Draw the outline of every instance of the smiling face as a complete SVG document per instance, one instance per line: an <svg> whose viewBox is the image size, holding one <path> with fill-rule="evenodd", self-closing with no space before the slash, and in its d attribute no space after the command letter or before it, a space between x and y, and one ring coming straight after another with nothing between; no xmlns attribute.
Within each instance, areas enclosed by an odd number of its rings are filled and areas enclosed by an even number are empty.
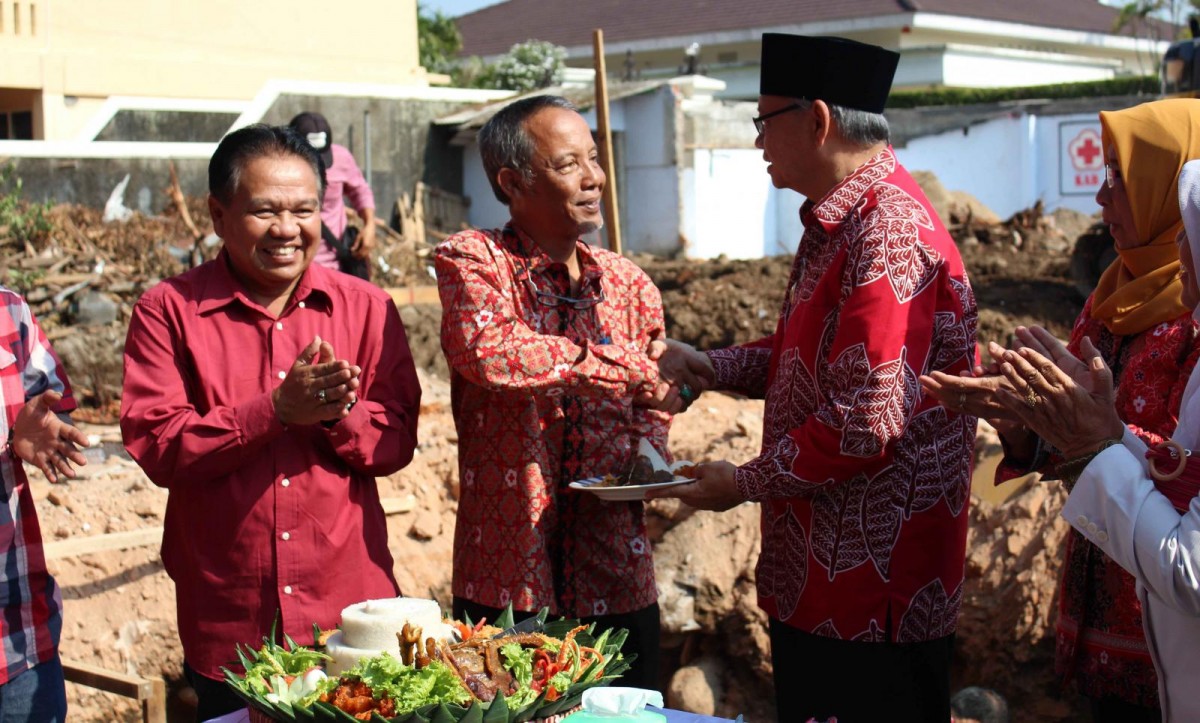
<svg viewBox="0 0 1200 723"><path fill-rule="evenodd" d="M235 275L252 299L266 307L285 303L313 258L321 241L318 180L311 167L304 159L291 155L269 155L250 159L241 170L237 190L226 203L210 195L209 208L216 233L223 239Z"/></svg>
<svg viewBox="0 0 1200 723"><path fill-rule="evenodd" d="M1112 171L1114 182L1110 189L1106 181L1101 184L1095 199L1102 209L1102 220L1108 227L1118 249L1134 248L1141 245L1139 239L1129 198L1115 148L1109 147L1106 151L1106 160Z"/></svg>
<svg viewBox="0 0 1200 723"><path fill-rule="evenodd" d="M535 150L530 162L533 175L532 181L527 183L515 169L502 168L499 175L501 185L509 197L513 219L538 242L573 242L581 236L599 229L603 224L600 202L606 178L598 159L598 152L587 123L578 113L567 109L550 107L539 111L525 121L524 128Z"/></svg>

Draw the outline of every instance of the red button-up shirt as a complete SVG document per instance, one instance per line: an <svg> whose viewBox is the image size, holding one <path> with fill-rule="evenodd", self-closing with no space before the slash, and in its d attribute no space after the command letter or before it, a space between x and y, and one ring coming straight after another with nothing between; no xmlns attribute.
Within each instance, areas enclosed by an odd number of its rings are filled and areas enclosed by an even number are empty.
<svg viewBox="0 0 1200 723"><path fill-rule="evenodd" d="M917 642L943 637L954 631L962 593L971 458L976 420L949 413L922 393L916 377L937 369L954 375L974 362L976 307L958 250L919 188L887 148L851 174L816 203L806 202L801 211L805 225L776 334L753 344L710 353L722 386L765 397L763 449L758 457L737 468L735 479L745 498L762 502L762 552L756 572L760 606L772 617L811 633L847 640Z"/></svg>
<svg viewBox="0 0 1200 723"><path fill-rule="evenodd" d="M578 464L578 479L618 471L629 459L641 437L665 453L670 416L632 406L632 397L657 378L657 366L644 354L651 341L665 332L659 292L645 273L619 255L577 243L583 273L576 298L604 300L579 311L548 296L569 296L570 288L565 265L553 262L533 241L510 225L501 231L465 231L438 246L435 257L443 309L442 344L452 370L452 406L458 432L461 491L455 536L453 594L489 606L533 611L549 605L553 613L573 616L615 614L641 609L656 601L653 561L645 529L643 503L609 503L565 487L573 479L563 476L568 455Z"/></svg>
<svg viewBox="0 0 1200 723"><path fill-rule="evenodd" d="M233 662L235 643L258 644L281 612L280 631L302 642L311 639L312 624L335 627L342 607L367 599L397 595L385 522L374 477L396 472L410 461L415 447L420 390L399 314L387 294L369 283L312 264L277 319L248 298L230 272L224 251L217 259L164 282L144 294L135 307L127 337L121 426L125 446L155 484L169 489L162 550L164 566L176 585L179 630L187 662L202 675L220 677L220 666ZM361 367L359 399L349 416L332 426L284 426L276 416L270 395L314 336L332 343L335 355Z"/></svg>
<svg viewBox="0 0 1200 723"><path fill-rule="evenodd" d="M0 686L31 667L53 659L59 642L62 624L62 604L60 590L46 567L40 530L34 502L21 460L6 446L0 454L0 473L4 486L3 503L0 507L0 561L2 565L3 613L0 617ZM50 389L64 394L54 411L64 415L76 407L67 378L45 335L22 297L0 286L0 403L5 411L0 423L0 434L6 440L18 414L27 401Z"/></svg>

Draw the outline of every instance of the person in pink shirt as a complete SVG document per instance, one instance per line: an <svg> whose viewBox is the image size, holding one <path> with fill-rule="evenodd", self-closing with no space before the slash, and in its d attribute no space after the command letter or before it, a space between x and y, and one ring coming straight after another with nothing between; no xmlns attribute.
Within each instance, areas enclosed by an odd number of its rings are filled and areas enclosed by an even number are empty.
<svg viewBox="0 0 1200 723"><path fill-rule="evenodd" d="M311 112L303 112L294 117L289 125L305 137L318 152L325 167L326 185L321 204L322 237L324 241L318 249L314 262L328 268L340 270L368 279L370 254L375 242L375 200L369 185L348 149L332 142L331 126L322 114ZM356 236L347 237L347 222L344 199L349 199L351 205L363 221L363 226Z"/></svg>

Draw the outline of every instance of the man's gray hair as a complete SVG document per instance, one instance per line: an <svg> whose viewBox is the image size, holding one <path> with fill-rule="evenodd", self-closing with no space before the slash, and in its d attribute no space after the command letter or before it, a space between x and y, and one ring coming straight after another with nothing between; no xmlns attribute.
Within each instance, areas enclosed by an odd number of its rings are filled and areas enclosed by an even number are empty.
<svg viewBox="0 0 1200 723"><path fill-rule="evenodd" d="M831 116L845 139L851 143L864 147L871 146L881 142L886 143L890 141L890 131L888 122L883 114L848 108L833 104L827 104L830 110ZM811 107L812 101L805 99L796 99L797 103L804 111Z"/></svg>
<svg viewBox="0 0 1200 723"><path fill-rule="evenodd" d="M519 173L526 185L533 182L533 170L530 164L536 149L525 127L525 122L539 111L549 108L558 108L578 112L577 107L563 97L550 95L538 95L519 100L504 107L489 119L479 132L477 140L484 168L496 198L505 205L510 205L510 199L499 184L498 175L501 169L510 168Z"/></svg>

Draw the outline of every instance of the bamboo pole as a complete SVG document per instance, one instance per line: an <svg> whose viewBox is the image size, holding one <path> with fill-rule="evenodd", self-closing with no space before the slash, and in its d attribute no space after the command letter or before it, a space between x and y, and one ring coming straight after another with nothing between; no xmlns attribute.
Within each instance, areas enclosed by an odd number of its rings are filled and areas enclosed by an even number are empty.
<svg viewBox="0 0 1200 723"><path fill-rule="evenodd" d="M602 29L595 29L593 33L597 127L599 138L599 154L607 180L603 193L603 210L611 249L614 253L621 254L622 250L616 179L612 148L612 136L609 121L609 108L603 35Z"/></svg>

